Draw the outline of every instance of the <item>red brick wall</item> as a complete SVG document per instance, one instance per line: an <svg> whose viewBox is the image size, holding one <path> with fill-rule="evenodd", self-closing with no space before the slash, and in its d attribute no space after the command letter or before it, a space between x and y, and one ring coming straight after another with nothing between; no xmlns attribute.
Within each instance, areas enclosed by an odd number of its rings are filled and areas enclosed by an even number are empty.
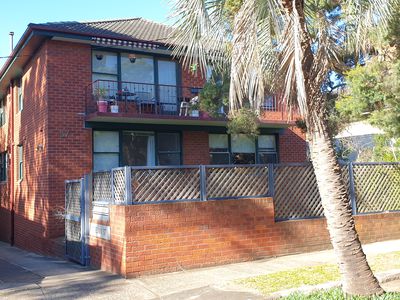
<svg viewBox="0 0 400 300"><path fill-rule="evenodd" d="M279 160L281 163L298 162L305 162L307 159L307 145L305 139L305 134L301 132L299 128L295 127L291 127L287 129L286 128L283 134L279 135L279 143L278 147L279 153Z"/></svg>
<svg viewBox="0 0 400 300"><path fill-rule="evenodd" d="M106 270L117 272L129 277L152 273L156 273L250 260L259 258L319 250L331 248L325 219L297 220L275 223L273 203L271 198L248 199L217 201L172 203L125 206L111 206L111 242L92 238L91 243L95 253L91 263ZM356 216L356 223L362 242L369 242L400 238L400 213L384 213L371 215Z"/></svg>
<svg viewBox="0 0 400 300"><path fill-rule="evenodd" d="M56 41L49 41L48 46L48 118L49 128L48 132L49 146L49 168L51 191L49 198L49 208L51 212L48 217L49 231L49 236L53 238L64 235L64 224L54 216L54 207L64 207L65 197L64 181L70 179L76 179L91 171L92 167L91 129L84 129L85 95L85 89L91 82L91 49L89 45Z"/></svg>
<svg viewBox="0 0 400 300"><path fill-rule="evenodd" d="M18 113L17 100L17 90L16 85L11 91L14 96L14 136L10 131L11 126L3 126L0 131L0 151L4 145L8 145L13 157L14 180L15 210L15 244L20 247L37 252L49 254L54 254L54 249L58 247L52 238L64 236L64 222L55 216L55 212L64 206L64 180L78 178L91 170L91 131L84 129L84 115L85 107L84 94L85 88L91 81L91 71L90 67L91 55L90 46L52 41L46 41L24 69L22 75L24 103L24 109ZM2 196L0 210L0 224L9 224L11 202L9 196L6 201ZM22 181L18 181L17 173L18 165L17 148L18 144L23 144L24 177ZM10 234L4 233L0 237L4 240ZM8 225L4 225L4 232L9 231ZM8 115L9 121L11 116L11 110Z"/></svg>
<svg viewBox="0 0 400 300"><path fill-rule="evenodd" d="M111 237L110 241L91 237L89 242L90 248L90 264L113 273L126 274L126 259L127 255L126 248L126 240L124 234L126 230L125 227L125 219L130 217L125 215L126 212L123 206L114 206L112 210L110 210L110 218L109 222L99 222L91 221L103 225L110 225L112 229L111 232ZM128 254L133 256L133 251Z"/></svg>
<svg viewBox="0 0 400 300"><path fill-rule="evenodd" d="M10 160L8 160L8 166L7 181L3 182L0 182L0 240L6 242L10 242L11 234L11 212L10 189L10 175L11 177L10 168ZM11 131L10 133L11 127L8 122L11 112L11 93L9 88L9 92L5 98L6 123L0 127L0 152L2 153L8 150L8 155L12 150L11 146L12 142ZM10 158L10 155L7 157Z"/></svg>
<svg viewBox="0 0 400 300"><path fill-rule="evenodd" d="M47 166L48 162L48 139L47 132L48 128L47 91L48 78L47 53L47 44L44 44L24 69L22 78L23 90L23 110L18 113L18 101L17 86L13 88L14 100L14 113L13 160L13 165L9 167L14 169L14 192L15 210L14 239L16 245L31 250L42 252L42 241L48 237L47 222L49 211L49 174ZM18 144L23 145L23 180L18 180Z"/></svg>
<svg viewBox="0 0 400 300"><path fill-rule="evenodd" d="M205 78L201 76L200 72L194 73L189 70L188 69L181 66L181 83L184 88L183 89L183 96L186 97L190 98L194 96L195 95L191 94L190 89L192 87L201 87L205 84L206 80Z"/></svg>
<svg viewBox="0 0 400 300"><path fill-rule="evenodd" d="M182 140L183 148L183 164L187 165L210 164L209 147L208 132L192 131L184 131L182 136L183 142Z"/></svg>

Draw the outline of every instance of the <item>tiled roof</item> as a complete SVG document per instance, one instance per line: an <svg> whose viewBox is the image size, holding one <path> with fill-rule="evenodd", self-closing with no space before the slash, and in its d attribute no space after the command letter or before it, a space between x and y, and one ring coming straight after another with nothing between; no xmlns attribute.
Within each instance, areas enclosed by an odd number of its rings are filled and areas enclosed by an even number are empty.
<svg viewBox="0 0 400 300"><path fill-rule="evenodd" d="M168 37L173 31L173 27L154 22L140 18L133 18L131 19L124 19L104 21L86 22L78 22L74 21L68 22L54 22L38 24L30 24L31 27L39 27L48 30L96 36L119 39L130 39L163 43L166 43Z"/></svg>

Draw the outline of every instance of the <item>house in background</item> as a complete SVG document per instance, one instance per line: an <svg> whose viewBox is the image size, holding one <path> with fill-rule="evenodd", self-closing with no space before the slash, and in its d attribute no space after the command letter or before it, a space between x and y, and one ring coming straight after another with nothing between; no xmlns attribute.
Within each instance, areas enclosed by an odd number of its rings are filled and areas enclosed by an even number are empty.
<svg viewBox="0 0 400 300"><path fill-rule="evenodd" d="M1 175L0 192L0 239L29 250L53 255L63 253L58 239L64 236L64 222L57 217L57 212L64 207L64 196L65 180L79 178L89 172L127 165L139 166L292 162L302 162L306 160L306 143L303 135L288 118L284 108L274 97L266 97L266 104L261 108L260 135L255 139L242 135L226 135L227 118L211 118L204 114L191 113L187 103L197 96L206 80L182 67L179 61L172 57L167 38L173 28L139 18L120 20L81 23L70 22L30 24L0 72L0 164Z"/></svg>
<svg viewBox="0 0 400 300"><path fill-rule="evenodd" d="M337 148L344 155L347 160L352 162L361 161L369 161L372 157L373 152L375 145L375 140L374 142L375 136L385 134L382 130L373 126L367 122L362 121L351 123L345 128L341 131L335 136L335 143Z"/></svg>

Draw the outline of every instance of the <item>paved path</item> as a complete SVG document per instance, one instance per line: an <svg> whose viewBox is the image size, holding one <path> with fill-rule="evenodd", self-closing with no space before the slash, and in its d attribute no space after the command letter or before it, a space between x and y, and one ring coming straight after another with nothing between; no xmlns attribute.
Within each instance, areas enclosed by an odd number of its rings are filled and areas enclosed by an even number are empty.
<svg viewBox="0 0 400 300"><path fill-rule="evenodd" d="M96 270L88 269L72 263L27 252L0 242L0 299L129 299L148 300L163 299L174 300L187 299L206 300L217 299L241 300L264 299L256 291L247 289L232 283L233 280L300 267L316 265L324 263L334 263L335 258L331 250L254 261L207 268L184 271L159 275L145 276L138 279L124 279L119 276ZM367 255L396 251L400 250L400 240L389 241L365 245L364 248ZM391 289L398 289L400 282L385 285Z"/></svg>

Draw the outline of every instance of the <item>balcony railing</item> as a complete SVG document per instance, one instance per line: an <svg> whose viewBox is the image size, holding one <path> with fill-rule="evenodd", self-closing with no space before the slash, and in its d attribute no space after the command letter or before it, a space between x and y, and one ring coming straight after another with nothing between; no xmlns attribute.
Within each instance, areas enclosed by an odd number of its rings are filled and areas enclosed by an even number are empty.
<svg viewBox="0 0 400 300"><path fill-rule="evenodd" d="M158 115L183 117L208 118L208 114L202 113L192 104L201 102L199 95L201 87L190 87L171 85L152 84L146 83L103 80L97 80L86 87L86 114L99 113L126 113L133 116L142 115ZM260 107L260 120L268 122L284 122L294 117L298 112L292 112L289 118L282 97L274 95L265 97L265 101ZM223 113L219 116L223 119L227 116Z"/></svg>
<svg viewBox="0 0 400 300"><path fill-rule="evenodd" d="M194 111L192 103L199 101L197 97L201 88L195 87L186 87L180 86L118 81L102 80L97 80L89 85L86 90L86 113L88 114L97 112L144 114L168 115L173 116L194 116L198 117L198 114Z"/></svg>

